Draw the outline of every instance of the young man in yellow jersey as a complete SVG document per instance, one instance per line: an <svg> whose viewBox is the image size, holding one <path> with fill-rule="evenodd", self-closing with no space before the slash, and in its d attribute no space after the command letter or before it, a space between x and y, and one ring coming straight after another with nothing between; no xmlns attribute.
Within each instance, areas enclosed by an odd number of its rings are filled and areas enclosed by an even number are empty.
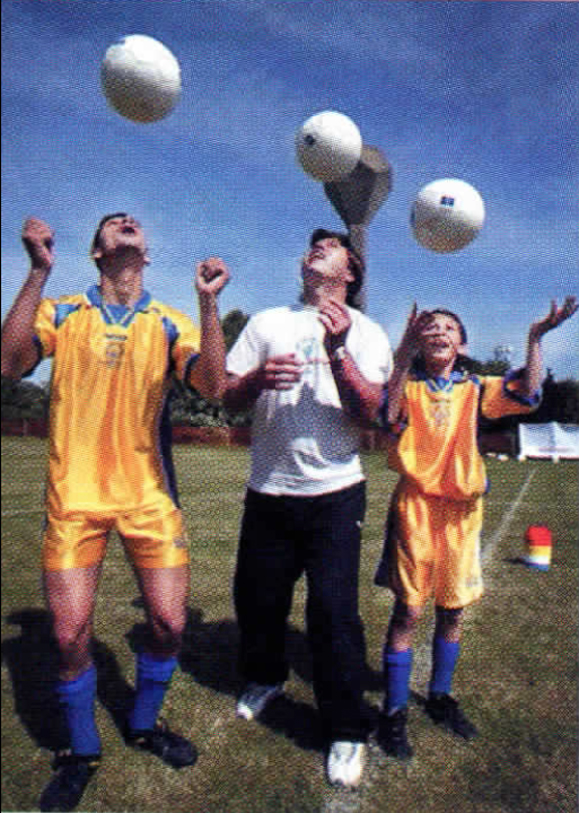
<svg viewBox="0 0 579 813"><path fill-rule="evenodd" d="M100 281L84 294L42 299L42 292L54 264L53 231L41 219L27 219L21 236L31 261L30 271L2 327L2 374L15 379L30 373L41 359L52 357L49 458L43 562L44 584L61 661L56 693L70 733L70 752L56 758L56 773L41 797L40 810L71 810L78 804L102 751L94 717L97 677L91 651L93 617L98 581L110 531L117 530L135 569L147 613L148 637L147 648L137 654L135 704L127 719L126 738L131 745L153 752L175 768L195 763L196 753L191 743L159 723L157 717L176 664L185 622L189 580L188 540L178 500L171 456L167 400L173 375L197 388L205 397L220 398L225 386L225 350L217 309L217 297L229 278L227 269L219 257L197 264L195 283L199 301L200 331L186 315L152 298L143 286L143 272L149 261L144 231L136 220L123 212L103 217L94 236L91 253L100 273Z"/></svg>
<svg viewBox="0 0 579 813"><path fill-rule="evenodd" d="M553 302L549 315L530 326L525 369L503 377L481 377L458 370L457 363L466 350L467 334L459 318L445 309L418 313L415 305L398 349L383 408L383 417L390 434L389 463L401 476L391 500L383 555L376 574L376 584L391 588L396 598L383 653L385 700L377 736L386 753L407 760L412 754L406 732L413 635L427 599L434 595L436 610L432 671L426 710L432 719L457 735L469 740L477 732L450 694L453 674L458 659L463 608L481 597L483 590L479 551L479 543L482 520L482 497L487 487L484 464L477 447L478 415L493 419L506 415L530 412L538 403L542 371L540 339L572 315L578 307L575 297L568 297L560 308Z"/></svg>

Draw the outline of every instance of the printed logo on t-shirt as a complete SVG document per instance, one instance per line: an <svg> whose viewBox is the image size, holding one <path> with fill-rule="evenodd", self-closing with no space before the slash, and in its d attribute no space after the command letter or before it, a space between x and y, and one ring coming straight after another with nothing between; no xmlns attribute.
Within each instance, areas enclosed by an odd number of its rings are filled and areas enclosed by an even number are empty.
<svg viewBox="0 0 579 813"><path fill-rule="evenodd" d="M325 364L329 363L326 354L320 341L315 337L308 337L297 342L295 352L298 359L304 363L304 369L302 375L303 378L313 377L315 368L318 364Z"/></svg>
<svg viewBox="0 0 579 813"><path fill-rule="evenodd" d="M296 355L307 363L312 363L318 351L319 343L315 337L311 337L309 338L301 339L296 346Z"/></svg>

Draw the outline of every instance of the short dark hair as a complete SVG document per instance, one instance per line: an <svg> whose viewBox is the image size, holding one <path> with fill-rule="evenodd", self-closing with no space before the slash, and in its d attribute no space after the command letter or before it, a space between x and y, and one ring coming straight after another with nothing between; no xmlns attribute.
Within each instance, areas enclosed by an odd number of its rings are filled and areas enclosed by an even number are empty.
<svg viewBox="0 0 579 813"><path fill-rule="evenodd" d="M123 218L129 215L125 212L117 212L115 213L108 214L101 218L98 225L94 235L91 243L90 254L92 255L99 246L100 242L100 237L103 226L110 220L117 218Z"/></svg>
<svg viewBox="0 0 579 813"><path fill-rule="evenodd" d="M362 286L365 268L363 259L353 247L349 235L345 233L321 228L317 228L312 233L310 239L310 246L324 239L333 238L339 240L340 244L348 250L349 260L349 269L355 279L348 283L347 290L346 303L351 306L356 307L356 297Z"/></svg>
<svg viewBox="0 0 579 813"><path fill-rule="evenodd" d="M90 254L98 269L101 270L101 263L100 259L94 257L94 251L99 247L101 234L104 225L109 221L116 218L124 218L130 216L125 212L116 212L103 216L100 220L92 240L90 251Z"/></svg>

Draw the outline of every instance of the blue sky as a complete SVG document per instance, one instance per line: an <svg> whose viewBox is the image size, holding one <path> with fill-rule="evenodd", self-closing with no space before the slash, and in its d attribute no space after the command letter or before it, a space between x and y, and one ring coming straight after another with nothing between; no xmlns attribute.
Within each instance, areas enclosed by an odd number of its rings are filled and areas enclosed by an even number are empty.
<svg viewBox="0 0 579 813"><path fill-rule="evenodd" d="M103 213L125 209L141 219L150 243L152 260L145 284L157 297L197 317L191 282L194 262L210 254L222 255L231 267L232 280L222 297L222 315L235 307L249 313L295 300L299 289L299 259L312 228L341 226L320 185L304 174L294 159L295 130L312 114L331 108L347 114L358 124L365 142L383 150L394 170L394 190L371 224L368 240L368 314L382 324L396 344L414 299L423 307L446 306L460 313L469 329L471 355L485 361L499 344L513 346L513 364L521 364L528 322L546 312L551 298L579 292L579 4L572 2L383 2L375 0L87 0L2 0L2 314L6 312L28 268L19 237L22 221L30 213L48 220L57 233L57 263L46 289L48 296L86 289L97 277L87 251L96 224ZM100 89L100 63L109 44L133 32L154 36L170 48L182 64L183 94L174 112L160 123L141 125L126 121L108 107ZM487 220L478 238L460 253L442 255L429 252L415 243L408 224L413 197L425 183L443 177L459 177L477 187L485 202ZM544 340L545 362L559 378L579 378L579 320L578 316ZM37 377L48 378L48 368L43 364Z"/></svg>

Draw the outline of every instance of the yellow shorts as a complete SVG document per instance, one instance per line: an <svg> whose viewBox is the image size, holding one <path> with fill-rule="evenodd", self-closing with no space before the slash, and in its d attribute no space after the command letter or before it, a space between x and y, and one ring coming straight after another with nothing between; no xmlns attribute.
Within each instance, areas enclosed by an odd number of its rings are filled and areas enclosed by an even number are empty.
<svg viewBox="0 0 579 813"><path fill-rule="evenodd" d="M388 517L384 550L375 578L375 584L389 587L401 601L410 606L422 607L432 595L437 605L447 609L461 608L479 599L483 593L483 587L480 556L480 537L483 513L482 497L462 502L424 495L409 483L398 485L393 495Z"/></svg>
<svg viewBox="0 0 579 813"><path fill-rule="evenodd" d="M104 558L110 531L117 531L132 563L138 568L161 568L176 567L187 564L189 560L189 544L181 511L172 504L164 504L127 512L104 513L96 512L71 513L57 517L49 514L47 518L43 547L43 566L45 570L56 571L79 567L87 567L101 563Z"/></svg>

